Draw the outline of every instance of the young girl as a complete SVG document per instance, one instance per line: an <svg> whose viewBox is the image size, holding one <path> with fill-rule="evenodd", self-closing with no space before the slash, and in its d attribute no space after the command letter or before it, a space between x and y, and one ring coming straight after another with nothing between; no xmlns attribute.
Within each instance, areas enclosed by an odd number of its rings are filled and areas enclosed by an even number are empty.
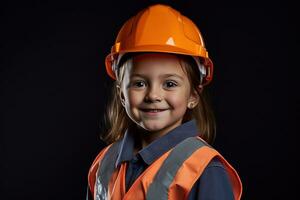
<svg viewBox="0 0 300 200"><path fill-rule="evenodd" d="M109 132L102 138L111 145L103 149L96 158L90 169L88 178L89 182L88 199L140 200L145 199L155 200L162 199L193 199L228 200L241 198L242 188L238 175L231 165L215 150L208 144L213 141L215 134L215 126L212 113L204 97L204 88L212 79L213 65L205 48L201 34L193 22L169 6L161 5L154 5L143 10L126 22L121 29L117 37L116 42L106 60L106 67L108 74L115 80L115 86L113 92L113 100L108 110L107 118L111 128Z"/></svg>

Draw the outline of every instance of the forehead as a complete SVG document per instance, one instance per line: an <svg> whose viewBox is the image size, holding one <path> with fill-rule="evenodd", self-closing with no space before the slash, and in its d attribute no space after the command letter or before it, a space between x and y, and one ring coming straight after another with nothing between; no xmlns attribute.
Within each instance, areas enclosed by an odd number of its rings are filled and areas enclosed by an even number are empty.
<svg viewBox="0 0 300 200"><path fill-rule="evenodd" d="M135 74L135 73L152 76L164 74L177 74L182 76L186 76L186 75L176 55L163 53L146 53L135 56L133 59L133 62L129 70L127 71L131 74Z"/></svg>

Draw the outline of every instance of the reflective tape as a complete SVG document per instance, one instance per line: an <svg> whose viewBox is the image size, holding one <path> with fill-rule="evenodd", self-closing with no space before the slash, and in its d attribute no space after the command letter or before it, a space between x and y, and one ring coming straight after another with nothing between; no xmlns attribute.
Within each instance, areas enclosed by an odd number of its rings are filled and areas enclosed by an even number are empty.
<svg viewBox="0 0 300 200"><path fill-rule="evenodd" d="M117 158L118 152L118 143L114 143L107 151L102 160L100 164L96 179L96 187L95 185L96 193L96 200L107 200L108 198L108 187L110 179L115 169L115 163Z"/></svg>
<svg viewBox="0 0 300 200"><path fill-rule="evenodd" d="M177 174L178 170L182 165L195 151L203 146L208 145L196 137L191 137L186 139L182 142L177 145L174 148L164 162L155 177L153 181L149 187L146 196L146 200L168 200L168 194L170 185L173 181L176 174Z"/></svg>

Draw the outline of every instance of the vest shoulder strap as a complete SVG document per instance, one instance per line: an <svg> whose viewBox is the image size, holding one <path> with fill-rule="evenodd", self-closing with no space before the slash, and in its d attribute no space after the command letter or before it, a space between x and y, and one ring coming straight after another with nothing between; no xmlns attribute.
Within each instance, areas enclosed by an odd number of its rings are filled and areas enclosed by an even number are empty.
<svg viewBox="0 0 300 200"><path fill-rule="evenodd" d="M107 151L103 153L105 154L100 161L98 169L96 173L96 192L96 199L99 200L105 200L107 199L108 189L109 182L115 169L115 165L117 158L118 154L119 144L120 143L116 142L109 146L107 150Z"/></svg>
<svg viewBox="0 0 300 200"><path fill-rule="evenodd" d="M186 139L177 145L176 145L167 158L166 158L161 167L155 176L152 183L150 185L146 194L146 199L155 199L160 200L171 199L175 200L180 199L187 199L189 193L192 187L201 175L204 170L211 160L215 157L219 157L221 161L225 166L226 170L229 171L229 175L234 177L230 179L233 183L235 195L238 200L239 193L240 181L236 173L221 155L204 141L199 137L191 137Z"/></svg>
<svg viewBox="0 0 300 200"><path fill-rule="evenodd" d="M89 188L92 194L94 194L94 187L95 185L97 172L99 168L99 165L102 161L108 151L112 145L111 143L110 145L109 145L101 150L99 154L97 155L92 164L89 170L88 175L88 182Z"/></svg>
<svg viewBox="0 0 300 200"><path fill-rule="evenodd" d="M163 163L160 169L154 178L153 182L152 183L149 187L146 197L146 199L168 199L169 191L169 189L178 171L182 166L185 161L198 149L206 145L205 144L204 142L198 139L195 139L195 137L191 137L186 139L182 142L175 146L174 148L166 159ZM186 177L187 179L191 177Z"/></svg>

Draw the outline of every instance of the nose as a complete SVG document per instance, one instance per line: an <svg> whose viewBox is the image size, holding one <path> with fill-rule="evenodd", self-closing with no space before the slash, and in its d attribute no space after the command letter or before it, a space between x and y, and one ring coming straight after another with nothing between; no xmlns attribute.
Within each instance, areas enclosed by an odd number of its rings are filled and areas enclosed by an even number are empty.
<svg viewBox="0 0 300 200"><path fill-rule="evenodd" d="M145 102L160 102L162 99L162 92L158 86L152 86L150 87L149 87L146 93L145 98Z"/></svg>

